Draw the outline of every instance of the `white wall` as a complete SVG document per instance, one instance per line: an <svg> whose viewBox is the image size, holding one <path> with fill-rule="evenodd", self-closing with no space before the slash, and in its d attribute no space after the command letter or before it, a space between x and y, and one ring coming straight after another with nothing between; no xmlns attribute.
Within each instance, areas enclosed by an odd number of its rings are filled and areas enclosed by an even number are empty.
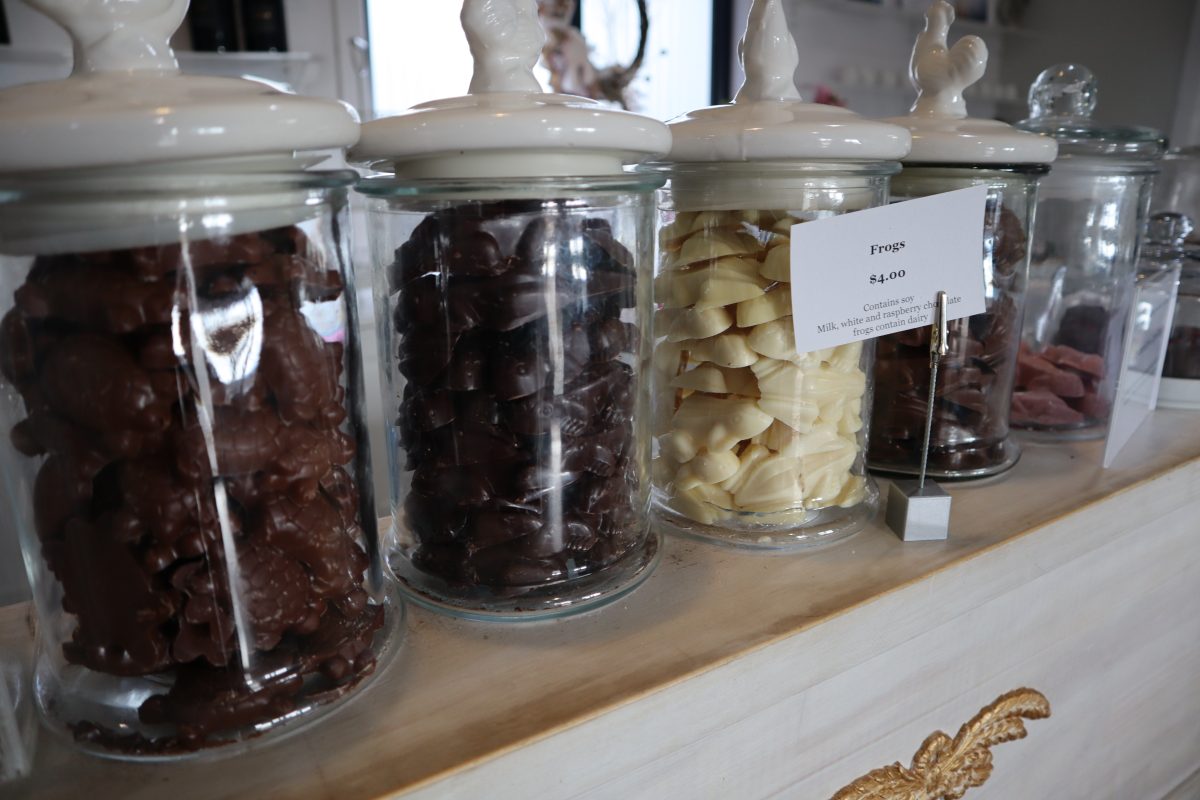
<svg viewBox="0 0 1200 800"><path fill-rule="evenodd" d="M1193 12L1186 55L1181 70L1175 119L1171 134L1172 141L1179 146L1187 146L1200 145L1200 27L1200 1Z"/></svg>
<svg viewBox="0 0 1200 800"><path fill-rule="evenodd" d="M632 110L667 121L710 103L712 12L711 3L694 0L650 0L647 9L651 23L645 56L642 67L628 91ZM636 53L640 30L636 4L627 0L586 0L582 6L582 30L591 48L591 60L599 69L614 64L629 64Z"/></svg>
<svg viewBox="0 0 1200 800"><path fill-rule="evenodd" d="M1187 76L1182 73L1194 17L1199 3L1195 0L1159 0L1136 2L1132 0L1031 0L1023 24L1031 33L1010 37L1004 77L1026 87L1045 66L1075 61L1091 68L1100 83L1096 118L1105 123L1147 125L1171 132L1181 85L1190 87L1193 94L1200 89L1200 62L1192 58Z"/></svg>
<svg viewBox="0 0 1200 800"><path fill-rule="evenodd" d="M801 60L795 76L805 98L810 100L817 85L831 90L853 110L873 118L906 114L916 96L908 77L908 64L914 40L923 26L923 17L910 1L903 7L890 3L882 6L853 0L785 0L789 24L796 39ZM1000 66L1005 56L1006 34L998 28L971 21L960 21L951 32L951 41L968 34L980 35L988 45L990 66L985 78L966 93L972 115L988 117L998 114L997 99L1006 92L1013 96L1018 88L1004 83ZM749 0L737 0L734 4L736 35L740 38L750 4ZM741 66L735 66L734 87L742 82Z"/></svg>
<svg viewBox="0 0 1200 800"><path fill-rule="evenodd" d="M1031 0L1018 30L958 22L951 39L970 33L985 37L991 56L986 88L979 85L967 93L971 114L1015 120L1026 116L1025 98L1029 84L1044 67L1073 60L1089 66L1101 81L1098 120L1109 123L1150 125L1174 134L1177 145L1200 143L1200 0ZM904 79L912 42L921 25L920 19L854 0L787 0L787 13L801 53L797 79L801 85L823 84L848 101L851 108L871 116L905 113L914 95ZM751 0L734 0L735 41L740 37ZM733 86L739 86L743 75L735 64ZM905 1L905 7L916 8L920 3Z"/></svg>
<svg viewBox="0 0 1200 800"><path fill-rule="evenodd" d="M285 17L289 50L313 54L316 67L310 81L301 90L306 93L343 99L356 107L365 119L371 115L370 80L359 74L367 69L366 52L359 53L353 42L359 36L365 41L367 31L366 12L363 0L285 0Z"/></svg>

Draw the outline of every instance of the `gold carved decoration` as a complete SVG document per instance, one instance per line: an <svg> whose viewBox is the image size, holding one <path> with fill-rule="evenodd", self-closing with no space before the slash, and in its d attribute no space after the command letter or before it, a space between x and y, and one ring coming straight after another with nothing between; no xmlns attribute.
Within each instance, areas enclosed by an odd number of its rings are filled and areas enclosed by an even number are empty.
<svg viewBox="0 0 1200 800"><path fill-rule="evenodd" d="M1022 719L1042 719L1051 716L1050 704L1043 694L1032 689L1022 688L1004 694L960 728L953 740L945 733L937 730L923 742L907 769L898 763L872 771L838 792L831 800L959 800L970 789L982 785L991 775L993 764L990 748L999 744L1024 738L1028 735Z"/></svg>

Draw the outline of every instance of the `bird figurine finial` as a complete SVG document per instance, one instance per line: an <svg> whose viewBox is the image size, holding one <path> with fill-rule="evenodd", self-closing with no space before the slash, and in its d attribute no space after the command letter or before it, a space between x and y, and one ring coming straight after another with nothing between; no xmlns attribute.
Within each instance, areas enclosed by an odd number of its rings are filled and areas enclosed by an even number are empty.
<svg viewBox="0 0 1200 800"><path fill-rule="evenodd" d="M469 90L471 94L495 92L542 92L541 86L533 73L546 38L538 16L536 0L465 0L460 17L474 62L474 72Z"/></svg>
<svg viewBox="0 0 1200 800"><path fill-rule="evenodd" d="M788 27L781 0L755 0L750 10L745 34L738 48L746 77L733 102L751 102L767 100L800 100L800 94L795 84L794 74L800 60L796 43Z"/></svg>
<svg viewBox="0 0 1200 800"><path fill-rule="evenodd" d="M189 4L185 0L66 0L25 0L29 5L52 19L68 31L72 39L74 55L73 75L106 72L150 71L166 74L178 73L179 67L168 41L183 20Z"/></svg>
<svg viewBox="0 0 1200 800"><path fill-rule="evenodd" d="M911 110L914 115L966 118L966 106L962 94L965 89L979 80L985 73L988 55L986 44L977 36L965 36L948 49L947 38L950 26L955 17L954 8L945 0L934 0L925 15L926 22L924 31L917 36L910 63L910 78L919 95Z"/></svg>

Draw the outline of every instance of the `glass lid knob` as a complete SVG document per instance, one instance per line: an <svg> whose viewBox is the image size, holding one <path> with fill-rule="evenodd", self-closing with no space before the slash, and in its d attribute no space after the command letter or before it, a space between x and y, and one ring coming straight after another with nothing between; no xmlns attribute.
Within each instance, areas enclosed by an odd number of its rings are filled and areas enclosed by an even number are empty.
<svg viewBox="0 0 1200 800"><path fill-rule="evenodd" d="M1161 212L1153 215L1149 220L1146 237L1150 243L1171 245L1181 248L1194 229L1194 224L1191 218L1187 215L1175 212Z"/></svg>
<svg viewBox="0 0 1200 800"><path fill-rule="evenodd" d="M1095 109L1097 98L1097 83L1091 71L1082 65L1074 64L1061 64L1046 69L1039 75L1030 88L1028 99L1031 118L1089 118Z"/></svg>

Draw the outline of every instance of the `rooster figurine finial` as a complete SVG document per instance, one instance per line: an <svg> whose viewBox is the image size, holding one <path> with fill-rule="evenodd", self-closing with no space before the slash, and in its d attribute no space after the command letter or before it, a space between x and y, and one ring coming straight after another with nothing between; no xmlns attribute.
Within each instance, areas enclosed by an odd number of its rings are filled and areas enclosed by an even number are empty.
<svg viewBox="0 0 1200 800"><path fill-rule="evenodd" d="M179 67L168 40L182 22L188 7L186 0L140 0L134 3L127 0L25 0L30 6L48 16L68 31L72 39L74 54L74 75L105 72L150 71L166 74L178 73Z"/></svg>
<svg viewBox="0 0 1200 800"><path fill-rule="evenodd" d="M750 9L745 35L738 48L746 76L745 81L735 97L735 102L749 102L769 100L799 100L800 95L795 83L794 73L799 63L799 53L794 39L788 27L781 0L756 0Z"/></svg>
<svg viewBox="0 0 1200 800"><path fill-rule="evenodd" d="M540 92L542 88L532 72L540 57L545 40L545 34L539 20L536 0L465 0L460 17L474 62L474 73L469 90L471 94L494 92Z"/></svg>
<svg viewBox="0 0 1200 800"><path fill-rule="evenodd" d="M947 48L947 35L955 16L953 8L946 0L934 0L927 12L925 30L917 37L910 63L910 78L919 95L912 109L914 115L939 116L961 118L966 117L966 107L961 92L984 76L988 55L986 45L978 36L964 36L951 48Z"/></svg>

